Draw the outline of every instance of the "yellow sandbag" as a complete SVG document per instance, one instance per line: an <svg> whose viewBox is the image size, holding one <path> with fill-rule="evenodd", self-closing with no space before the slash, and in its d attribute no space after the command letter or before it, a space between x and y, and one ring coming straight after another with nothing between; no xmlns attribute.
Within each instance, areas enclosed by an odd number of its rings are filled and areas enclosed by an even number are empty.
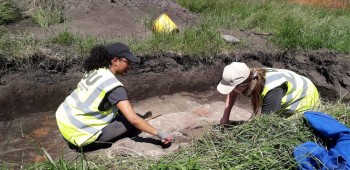
<svg viewBox="0 0 350 170"><path fill-rule="evenodd" d="M164 33L179 32L179 30L177 26L176 25L166 13L164 13L158 17L153 24L153 31L155 32Z"/></svg>

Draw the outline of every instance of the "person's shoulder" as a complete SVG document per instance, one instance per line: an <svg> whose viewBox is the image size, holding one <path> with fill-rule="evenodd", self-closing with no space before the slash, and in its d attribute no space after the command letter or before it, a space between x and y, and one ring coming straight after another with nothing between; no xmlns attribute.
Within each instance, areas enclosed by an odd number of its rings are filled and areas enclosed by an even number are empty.
<svg viewBox="0 0 350 170"><path fill-rule="evenodd" d="M126 91L125 87L123 86L118 86L113 90Z"/></svg>

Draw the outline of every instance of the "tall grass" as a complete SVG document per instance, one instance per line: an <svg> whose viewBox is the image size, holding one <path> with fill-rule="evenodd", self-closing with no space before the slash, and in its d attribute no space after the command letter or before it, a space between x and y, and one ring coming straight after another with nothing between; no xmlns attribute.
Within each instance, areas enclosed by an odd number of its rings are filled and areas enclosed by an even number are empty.
<svg viewBox="0 0 350 170"><path fill-rule="evenodd" d="M20 19L21 17L21 12L19 8L17 7L15 3L10 0L5 0L0 2L0 24L7 24L15 21Z"/></svg>
<svg viewBox="0 0 350 170"><path fill-rule="evenodd" d="M252 30L271 33L274 35L272 40L277 44L284 48L299 49L317 49L324 48L333 49L345 53L349 52L350 38L350 8L338 9L327 9L319 7L303 6L291 3L285 0L266 0L262 1L246 0L237 0L233 1L223 0L218 0L214 2L209 0L201 0L195 1L177 0L177 2L186 7L192 11L202 13L204 25L209 25L213 27L213 30L221 28L234 29Z"/></svg>
<svg viewBox="0 0 350 170"><path fill-rule="evenodd" d="M322 142L320 138L313 133L311 128L303 121L302 117L295 117L291 119L284 119L275 115L266 115L255 119L251 122L238 126L233 126L227 129L222 129L219 127L214 127L204 138L197 141L192 146L181 152L167 157L156 163L151 165L151 169L186 169L186 167L192 167L194 169L295 169L296 165L292 153L295 147L307 141ZM350 104L340 103L326 103L321 107L320 111L330 114L342 123L350 127Z"/></svg>
<svg viewBox="0 0 350 170"><path fill-rule="evenodd" d="M164 159L160 162L154 165L154 167L176 167L187 166L187 164L196 165L197 169L289 169L295 167L295 163L292 156L293 148L304 141L317 140L310 131L307 126L303 126L301 119L289 121L276 116L267 115L258 118L251 122L238 126L233 126L227 129L221 129L220 127L216 127L211 131L202 139L197 142L186 152L182 152L169 158Z"/></svg>
<svg viewBox="0 0 350 170"><path fill-rule="evenodd" d="M61 1L45 0L33 0L31 3L31 8L29 12L32 19L38 24L42 27L47 27L54 24L61 23L64 21L63 9L63 5Z"/></svg>

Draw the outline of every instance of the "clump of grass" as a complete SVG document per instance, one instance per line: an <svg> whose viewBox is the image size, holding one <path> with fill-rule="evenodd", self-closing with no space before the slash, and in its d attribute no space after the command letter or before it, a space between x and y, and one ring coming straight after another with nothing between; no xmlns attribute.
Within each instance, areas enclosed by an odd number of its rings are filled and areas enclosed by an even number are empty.
<svg viewBox="0 0 350 170"><path fill-rule="evenodd" d="M216 6L224 7L224 5L219 5L216 3L220 3L224 2L222 0L216 1L207 1L199 0L195 1L177 0L177 2L183 6L188 8L190 11L198 13L204 13L211 10L216 8Z"/></svg>
<svg viewBox="0 0 350 170"><path fill-rule="evenodd" d="M16 5L15 3L10 0L7 0L0 2L0 24L6 24L14 22L22 17L20 10Z"/></svg>
<svg viewBox="0 0 350 170"><path fill-rule="evenodd" d="M77 52L79 54L82 56L86 56L89 53L93 46L97 45L98 44L105 44L105 41L96 37L87 35L82 35L75 33L70 32L70 31L65 29L57 34L51 39L51 43L58 44L60 45L74 48Z"/></svg>
<svg viewBox="0 0 350 170"><path fill-rule="evenodd" d="M82 56L85 56L89 54L91 49L96 45L99 44L104 44L104 41L96 37L90 36L79 36L74 40L76 41L74 45L75 47Z"/></svg>
<svg viewBox="0 0 350 170"><path fill-rule="evenodd" d="M324 105L321 106L320 110L325 113L329 113L338 120L345 125L350 128L350 104L342 101L343 100L339 100L335 102L324 102Z"/></svg>
<svg viewBox="0 0 350 170"><path fill-rule="evenodd" d="M145 15L147 16L141 16L136 20L139 22L143 24L145 28L149 29L147 30L152 30L153 24L154 21L150 15Z"/></svg>
<svg viewBox="0 0 350 170"><path fill-rule="evenodd" d="M29 11L29 13L32 19L38 24L42 27L47 27L54 24L61 23L64 21L63 8L61 1L43 0L35 0L31 2L31 8Z"/></svg>
<svg viewBox="0 0 350 170"><path fill-rule="evenodd" d="M8 33L8 31L4 26L0 26L0 37Z"/></svg>
<svg viewBox="0 0 350 170"><path fill-rule="evenodd" d="M37 37L32 34L25 32L18 34L13 34L3 29L0 34L0 53L9 58L15 58L19 59L24 58L31 56L37 52L40 45L40 43Z"/></svg>
<svg viewBox="0 0 350 170"><path fill-rule="evenodd" d="M76 41L76 36L72 33L67 30L64 30L60 32L53 38L52 42L58 44L66 46L69 46L75 43Z"/></svg>

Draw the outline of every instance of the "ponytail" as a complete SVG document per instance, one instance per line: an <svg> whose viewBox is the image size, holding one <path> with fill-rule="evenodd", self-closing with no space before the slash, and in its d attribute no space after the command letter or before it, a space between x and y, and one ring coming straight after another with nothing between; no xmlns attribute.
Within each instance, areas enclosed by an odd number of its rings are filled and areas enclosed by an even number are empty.
<svg viewBox="0 0 350 170"><path fill-rule="evenodd" d="M91 49L89 57L86 58L83 63L83 68L88 72L97 69L106 67L107 68L109 67L111 62L112 56L108 54L108 53L105 47L101 45L97 45Z"/></svg>
<svg viewBox="0 0 350 170"><path fill-rule="evenodd" d="M261 68L252 68L251 70L252 82L250 83L255 84L252 88L250 96L251 98L251 102L253 109L253 116L255 116L259 114L259 110L262 104L262 100L261 95L263 91L265 83L265 76L266 70ZM256 82L253 82L254 81Z"/></svg>

